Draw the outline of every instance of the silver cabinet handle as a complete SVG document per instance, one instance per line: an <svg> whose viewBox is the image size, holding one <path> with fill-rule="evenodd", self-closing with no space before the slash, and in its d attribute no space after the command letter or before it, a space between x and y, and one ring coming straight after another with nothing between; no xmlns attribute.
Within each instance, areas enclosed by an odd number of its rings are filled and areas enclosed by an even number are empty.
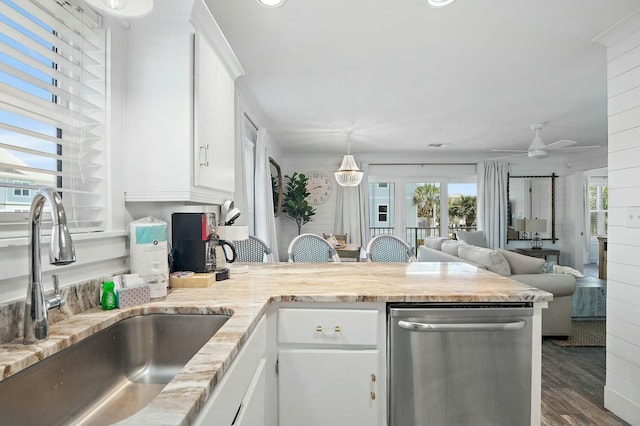
<svg viewBox="0 0 640 426"><path fill-rule="evenodd" d="M209 167L208 156L209 145L207 144L200 146L200 158L202 158L202 152L204 149L204 161L200 161L200 166L202 166Z"/></svg>
<svg viewBox="0 0 640 426"><path fill-rule="evenodd" d="M411 331L428 332L462 331L506 331L522 329L527 323L523 320L505 323L456 323L444 324L422 323L400 320L397 325L403 329Z"/></svg>

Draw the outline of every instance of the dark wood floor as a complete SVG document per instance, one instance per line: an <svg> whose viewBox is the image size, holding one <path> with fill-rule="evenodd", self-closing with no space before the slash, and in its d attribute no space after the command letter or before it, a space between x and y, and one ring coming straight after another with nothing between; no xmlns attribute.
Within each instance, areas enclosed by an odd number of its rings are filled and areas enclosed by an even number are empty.
<svg viewBox="0 0 640 426"><path fill-rule="evenodd" d="M542 425L546 426L581 425L605 426L624 425L628 424L604 408L605 361L606 349L602 347L562 347L554 345L550 339L544 339L542 349Z"/></svg>

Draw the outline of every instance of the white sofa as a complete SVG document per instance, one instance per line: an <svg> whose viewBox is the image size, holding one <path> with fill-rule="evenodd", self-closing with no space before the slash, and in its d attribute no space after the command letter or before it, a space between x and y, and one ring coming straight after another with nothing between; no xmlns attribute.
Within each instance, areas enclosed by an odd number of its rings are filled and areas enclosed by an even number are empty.
<svg viewBox="0 0 640 426"><path fill-rule="evenodd" d="M545 259L536 258L501 249L494 250L470 245L463 242L441 238L427 237L423 245L418 247L418 262L464 262L511 278L517 281L553 294L553 301L549 302L548 308L543 310L542 323L542 336L569 337L571 330L571 312L572 306L571 299L576 287L576 281L574 276L567 274L543 274Z"/></svg>

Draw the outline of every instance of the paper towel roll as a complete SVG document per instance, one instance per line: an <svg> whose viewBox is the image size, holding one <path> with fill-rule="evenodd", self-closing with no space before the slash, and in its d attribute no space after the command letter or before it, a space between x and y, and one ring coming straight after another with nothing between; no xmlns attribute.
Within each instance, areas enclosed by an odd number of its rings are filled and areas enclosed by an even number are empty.
<svg viewBox="0 0 640 426"><path fill-rule="evenodd" d="M232 226L218 226L216 229L216 233L220 239L231 241L237 241L244 240L248 239L249 235L248 230L248 226L238 225L234 225Z"/></svg>
<svg viewBox="0 0 640 426"><path fill-rule="evenodd" d="M161 297L159 292L163 287L165 296L168 283L169 272L168 259L167 226L167 222L151 217L148 217L131 222L130 227L130 268L132 273L136 273L147 281L152 275L156 283L156 287L159 293L152 293L152 297Z"/></svg>

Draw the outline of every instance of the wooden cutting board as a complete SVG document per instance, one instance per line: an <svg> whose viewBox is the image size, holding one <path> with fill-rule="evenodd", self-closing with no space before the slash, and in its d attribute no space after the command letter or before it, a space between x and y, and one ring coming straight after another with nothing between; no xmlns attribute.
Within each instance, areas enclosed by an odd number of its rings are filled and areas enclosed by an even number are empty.
<svg viewBox="0 0 640 426"><path fill-rule="evenodd" d="M215 273L195 273L188 276L178 276L173 274L170 276L169 283L172 288L205 288L215 283L216 279Z"/></svg>

